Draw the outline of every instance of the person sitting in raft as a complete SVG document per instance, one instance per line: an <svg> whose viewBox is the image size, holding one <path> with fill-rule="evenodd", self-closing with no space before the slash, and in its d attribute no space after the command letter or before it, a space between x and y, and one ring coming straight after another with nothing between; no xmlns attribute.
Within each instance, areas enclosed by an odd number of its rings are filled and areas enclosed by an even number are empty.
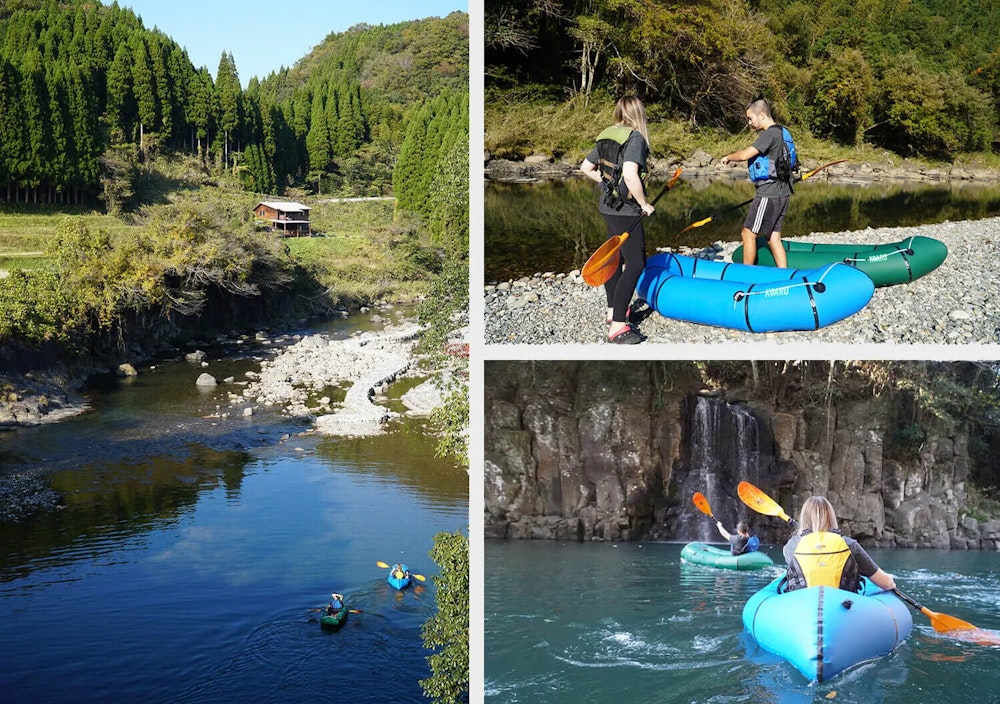
<svg viewBox="0 0 1000 704"><path fill-rule="evenodd" d="M338 593L331 593L331 601L326 610L328 614L334 614L343 608L343 595Z"/></svg>
<svg viewBox="0 0 1000 704"><path fill-rule="evenodd" d="M398 579L402 579L405 577L409 577L410 574L408 570L404 571L401 564L397 563L391 569L392 574L394 578Z"/></svg>
<svg viewBox="0 0 1000 704"><path fill-rule="evenodd" d="M855 540L840 533L835 512L829 501L823 496L811 496L803 505L799 517L800 529L788 541L782 550L788 568L786 591L815 586L838 587L847 591L858 592L862 588L861 577L867 578L886 591L896 589L893 577L882 570Z"/></svg>
<svg viewBox="0 0 1000 704"><path fill-rule="evenodd" d="M722 537L730 543L731 555L737 556L757 550L759 546L759 539L755 536L750 535L749 527L746 521L739 521L737 525L737 534L730 534L724 527L721 521L717 521L717 527Z"/></svg>

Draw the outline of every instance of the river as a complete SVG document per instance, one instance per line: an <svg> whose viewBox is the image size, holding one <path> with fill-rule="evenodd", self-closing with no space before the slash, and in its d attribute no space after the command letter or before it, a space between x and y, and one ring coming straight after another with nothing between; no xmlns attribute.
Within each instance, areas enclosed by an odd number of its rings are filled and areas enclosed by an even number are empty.
<svg viewBox="0 0 1000 704"><path fill-rule="evenodd" d="M604 224L597 211L597 187L580 179L524 184L488 183L484 203L484 279L487 284L545 272L567 272L579 268L607 236ZM962 220L976 220L1000 215L1000 185L960 182L924 184L875 182L856 184L811 180L797 185L782 231L784 237L800 237L816 232L842 232L893 226L912 226ZM658 201L655 214L644 223L647 239L647 255L659 247L704 248L716 242L738 242L746 207L726 213L720 212L753 197L753 188L748 182L729 179L684 178ZM680 234L687 225L717 214L713 221ZM664 184L652 183L647 190L653 197Z"/></svg>
<svg viewBox="0 0 1000 704"><path fill-rule="evenodd" d="M1000 647L975 645L937 634L924 614L913 612L913 633L891 656L858 666L822 684L811 684L788 663L760 649L742 627L742 606L749 596L784 571L776 565L757 572L737 572L682 563L679 544L647 543L563 543L552 541L487 541L485 549L485 685L487 702L550 704L632 702L675 704L743 702L785 704L828 701L855 704L926 704L937 702L1000 703ZM1000 630L1000 555L996 552L869 550L877 563L895 576L899 589L935 612L957 616L983 629ZM782 566L781 549L770 547L764 550Z"/></svg>
<svg viewBox="0 0 1000 704"><path fill-rule="evenodd" d="M400 420L387 435L368 438L325 438L307 432L307 424L263 408L250 417L226 413L231 384L200 391L193 383L203 368L176 360L144 368L136 379L109 381L86 392L92 410L61 423L0 434L0 459L5 469L43 468L67 499L66 509L0 530L0 702L281 702L331 700L359 702L425 702L418 680L430 676L419 628L435 611L434 564L429 555L435 533L468 529L468 475L462 468L434 456L435 441L420 418ZM210 350L208 372L220 378L258 369L263 349L242 353L233 348ZM343 593L353 612L340 630L325 633L315 618L333 590ZM390 587L376 561L404 563L427 579L400 593ZM360 326L348 320L324 328L333 336L345 335Z"/></svg>

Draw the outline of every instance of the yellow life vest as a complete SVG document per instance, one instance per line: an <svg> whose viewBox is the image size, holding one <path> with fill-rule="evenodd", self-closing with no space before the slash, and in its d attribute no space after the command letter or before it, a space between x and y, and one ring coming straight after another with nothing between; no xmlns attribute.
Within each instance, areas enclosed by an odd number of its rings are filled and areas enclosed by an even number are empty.
<svg viewBox="0 0 1000 704"><path fill-rule="evenodd" d="M788 570L788 590L817 586L840 588L850 591L857 591L860 585L857 565L845 540L838 532L811 532L802 536L794 551L794 559Z"/></svg>

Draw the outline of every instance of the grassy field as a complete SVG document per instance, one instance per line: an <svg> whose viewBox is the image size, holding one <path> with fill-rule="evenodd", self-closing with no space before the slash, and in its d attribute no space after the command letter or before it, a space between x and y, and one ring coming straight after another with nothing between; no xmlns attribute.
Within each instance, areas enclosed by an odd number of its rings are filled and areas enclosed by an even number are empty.
<svg viewBox="0 0 1000 704"><path fill-rule="evenodd" d="M344 305L355 305L382 299L411 300L428 292L430 278L427 271L429 244L418 233L417 224L396 218L394 201L313 202L301 195L287 197L309 205L313 230L324 236L284 239L291 257L325 287L331 300ZM20 205L6 206L0 216L0 271L43 268L49 261L48 252L56 236L59 224L66 218L81 218L91 232L105 231L113 237L143 230L144 214L115 217L91 209ZM254 195L231 192L228 188L204 187L179 189L163 199L176 206L189 202L208 203L229 212L242 210L245 201L246 221L250 219ZM147 214L168 205L150 206ZM278 236L261 230L260 237ZM261 195L258 200L275 199Z"/></svg>
<svg viewBox="0 0 1000 704"><path fill-rule="evenodd" d="M49 206L6 206L0 216L0 270L20 269L35 269L45 266L48 259L46 253L55 238L58 225L66 217L82 218L91 231L103 230L114 233L136 227L116 218L90 210L80 209L57 210Z"/></svg>

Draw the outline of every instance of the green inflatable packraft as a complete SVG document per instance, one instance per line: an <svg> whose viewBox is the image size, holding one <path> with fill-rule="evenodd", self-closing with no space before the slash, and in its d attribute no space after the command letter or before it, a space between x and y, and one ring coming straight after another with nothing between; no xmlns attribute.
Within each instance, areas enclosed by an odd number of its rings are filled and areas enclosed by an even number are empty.
<svg viewBox="0 0 1000 704"><path fill-rule="evenodd" d="M874 245L846 244L822 244L805 242L797 240L781 240L787 255L789 269L811 269L835 262L842 262L865 272L878 287L911 282L937 268L947 257L947 247L937 239L921 236L914 236L898 242ZM757 265L775 266L773 255L762 240L758 240ZM742 263L743 246L739 245L732 255L733 262Z"/></svg>

